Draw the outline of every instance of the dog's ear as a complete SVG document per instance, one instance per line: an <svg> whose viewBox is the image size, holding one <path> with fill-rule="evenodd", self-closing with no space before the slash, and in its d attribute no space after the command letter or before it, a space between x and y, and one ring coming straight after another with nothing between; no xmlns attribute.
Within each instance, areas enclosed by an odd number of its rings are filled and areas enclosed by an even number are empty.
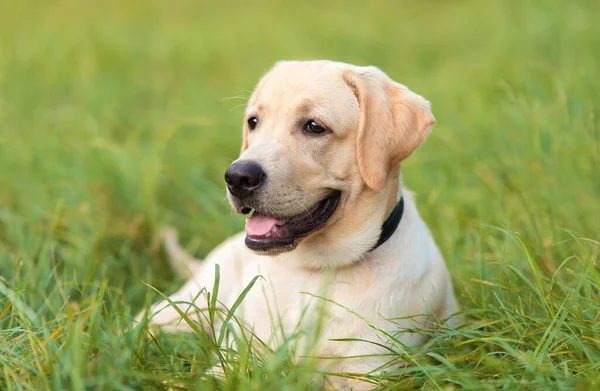
<svg viewBox="0 0 600 391"><path fill-rule="evenodd" d="M375 190L383 190L390 170L402 160L409 156L424 140L430 131L435 121L431 111L429 102L422 97L414 93L404 86L393 81L383 72L375 67L358 67L346 69L343 74L343 78L354 92L358 100L360 111L360 117L356 149L359 168L364 181L371 188Z"/></svg>

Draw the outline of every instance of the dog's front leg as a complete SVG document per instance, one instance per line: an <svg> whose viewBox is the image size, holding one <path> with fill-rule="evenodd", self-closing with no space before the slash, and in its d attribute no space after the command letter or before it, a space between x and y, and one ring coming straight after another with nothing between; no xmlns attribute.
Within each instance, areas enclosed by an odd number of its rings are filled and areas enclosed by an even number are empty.
<svg viewBox="0 0 600 391"><path fill-rule="evenodd" d="M140 312L135 318L135 323L143 323L147 314L147 321L149 326L157 326L168 332L182 331L183 332L191 332L198 331L198 328L210 329L209 318L209 306L207 302L207 291L194 280L190 280L178 291L167 298L151 306L149 310Z"/></svg>
<svg viewBox="0 0 600 391"><path fill-rule="evenodd" d="M178 242L176 231L167 228L163 233L163 243L171 266L183 276L189 277L188 281L175 293L155 304L148 310L148 325L160 327L167 331L198 331L199 326L208 331L216 330L220 325L224 310L222 306L232 306L231 298L239 285L237 279L238 273L241 268L241 259L240 254L244 244L242 235L235 236L227 240L213 250L203 262L188 255ZM143 311L135 317L135 321L139 323L144 320L147 312Z"/></svg>

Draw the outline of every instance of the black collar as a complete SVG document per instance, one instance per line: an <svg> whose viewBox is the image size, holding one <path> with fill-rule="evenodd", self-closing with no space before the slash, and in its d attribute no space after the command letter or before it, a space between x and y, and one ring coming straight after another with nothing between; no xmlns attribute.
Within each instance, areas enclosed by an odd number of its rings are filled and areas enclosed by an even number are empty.
<svg viewBox="0 0 600 391"><path fill-rule="evenodd" d="M382 226L380 235L378 240L376 244L368 251L373 251L387 241L393 234L397 228L402 218L404 209L404 202L402 196L393 210L390 215L385 221Z"/></svg>

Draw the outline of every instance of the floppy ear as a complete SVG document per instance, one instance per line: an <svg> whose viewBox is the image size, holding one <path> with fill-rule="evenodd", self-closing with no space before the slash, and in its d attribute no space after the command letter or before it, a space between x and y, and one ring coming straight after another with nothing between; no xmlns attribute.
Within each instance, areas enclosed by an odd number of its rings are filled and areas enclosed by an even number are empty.
<svg viewBox="0 0 600 391"><path fill-rule="evenodd" d="M409 156L424 140L430 131L435 120L431 112L429 102L419 95L414 93L404 86L393 81L383 72L376 67L348 68L343 74L343 78L354 92L358 100L360 111L360 117L356 149L359 168L364 181L371 188L375 190L383 190L390 170L402 160Z"/></svg>

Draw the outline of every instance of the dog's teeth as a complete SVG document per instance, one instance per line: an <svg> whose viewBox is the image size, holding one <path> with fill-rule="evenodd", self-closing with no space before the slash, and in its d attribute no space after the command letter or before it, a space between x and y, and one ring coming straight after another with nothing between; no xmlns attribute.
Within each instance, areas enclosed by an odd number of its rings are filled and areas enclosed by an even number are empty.
<svg viewBox="0 0 600 391"><path fill-rule="evenodd" d="M270 232L274 234L275 233L279 230L278 226L276 225L274 226L273 227Z"/></svg>
<svg viewBox="0 0 600 391"><path fill-rule="evenodd" d="M271 237L271 232L269 232L264 236L268 238L269 237Z"/></svg>

